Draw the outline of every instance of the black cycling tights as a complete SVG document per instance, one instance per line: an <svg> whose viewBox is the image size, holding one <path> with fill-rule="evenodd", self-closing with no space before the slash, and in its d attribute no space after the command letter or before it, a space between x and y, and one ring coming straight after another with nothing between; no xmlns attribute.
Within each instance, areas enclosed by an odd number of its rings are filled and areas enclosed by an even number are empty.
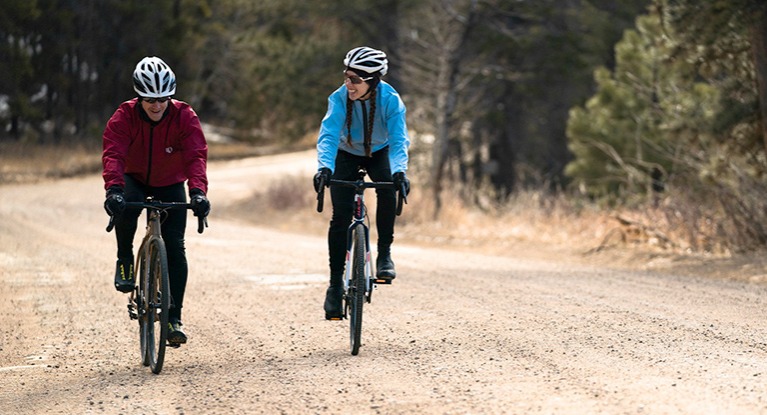
<svg viewBox="0 0 767 415"><path fill-rule="evenodd" d="M166 246L168 257L169 276L173 307L169 312L169 318L180 319L188 273L188 267L185 252L184 238L187 219L187 210L168 210L166 219L162 223L162 236ZM148 196L152 196L156 199L165 202L186 202L185 186L183 182L163 187L149 187L125 174L125 197L127 202L141 202ZM118 258L133 258L133 241L137 228L137 224L141 211L131 209L125 211L115 219L115 228L118 250L117 254Z"/></svg>
<svg viewBox="0 0 767 415"><path fill-rule="evenodd" d="M330 188L333 208L333 212L328 235L330 271L331 275L331 285L340 284L344 269L346 248L346 233L353 214L354 189L335 186ZM339 180L356 180L359 168L365 168L371 180L376 181L392 181L392 175L389 162L388 147L372 153L372 157L358 156L342 151L337 153L335 170L332 178ZM378 251L388 250L393 240L396 208L396 192L392 189L376 189L377 202L376 223L378 238Z"/></svg>

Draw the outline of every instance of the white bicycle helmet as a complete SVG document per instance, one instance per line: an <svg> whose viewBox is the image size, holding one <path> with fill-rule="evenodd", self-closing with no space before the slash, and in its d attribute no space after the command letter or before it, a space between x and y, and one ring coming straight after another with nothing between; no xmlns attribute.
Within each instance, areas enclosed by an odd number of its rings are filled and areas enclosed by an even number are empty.
<svg viewBox="0 0 767 415"><path fill-rule="evenodd" d="M175 75L169 66L161 59L157 57L145 57L137 64L133 74L134 89L140 97L151 98L160 98L174 95L176 90L176 80Z"/></svg>
<svg viewBox="0 0 767 415"><path fill-rule="evenodd" d="M385 76L388 70L388 61L386 55L383 51L378 50L365 46L352 49L348 52L343 62L346 67L349 68L359 70L372 75Z"/></svg>

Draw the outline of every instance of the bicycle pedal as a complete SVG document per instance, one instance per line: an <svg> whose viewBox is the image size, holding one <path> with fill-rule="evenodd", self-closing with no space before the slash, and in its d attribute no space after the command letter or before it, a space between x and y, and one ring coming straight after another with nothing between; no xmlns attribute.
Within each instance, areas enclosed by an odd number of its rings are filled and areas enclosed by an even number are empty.
<svg viewBox="0 0 767 415"><path fill-rule="evenodd" d="M391 285L393 280L394 279L388 278L375 278L372 283L386 285Z"/></svg>
<svg viewBox="0 0 767 415"><path fill-rule="evenodd" d="M138 313L137 315L136 309L134 305L129 303L127 307L128 309L128 313L131 320L137 320L138 318Z"/></svg>
<svg viewBox="0 0 767 415"><path fill-rule="evenodd" d="M174 348L178 348L180 347L182 343L173 343L168 341L167 344L167 346Z"/></svg>

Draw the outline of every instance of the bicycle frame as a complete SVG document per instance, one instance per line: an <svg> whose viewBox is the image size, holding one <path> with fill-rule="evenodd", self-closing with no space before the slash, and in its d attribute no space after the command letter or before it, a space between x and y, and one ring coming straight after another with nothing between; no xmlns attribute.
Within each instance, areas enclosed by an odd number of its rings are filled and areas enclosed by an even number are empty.
<svg viewBox="0 0 767 415"><path fill-rule="evenodd" d="M145 247L150 245L151 241L158 239L162 240L161 227L161 219L163 210L157 207L147 206L145 203L140 202L136 203L128 203L127 208L146 208L148 217L147 218L146 232L137 251L136 262L133 270L141 270L145 267L149 267L149 259L145 254ZM138 319L145 318L142 314L143 308L137 304L135 297L136 295L136 289L130 292L129 305L129 310L133 304L138 305L136 315ZM147 198L147 202L151 202L151 198ZM144 262L143 266L140 262Z"/></svg>
<svg viewBox="0 0 767 415"><path fill-rule="evenodd" d="M142 240L138 250L134 270L140 270L149 266L148 259L145 254L145 247L149 246L153 240L163 240L161 227L162 219L162 214L168 210L175 209L189 209L190 205L184 202L165 202L157 201L152 197L147 197L144 202L126 202L126 209L146 209L147 213L147 219L146 232ZM132 290L130 294L128 306L131 319L140 319L145 317L142 314L143 309L140 304L136 301L136 290ZM202 233L207 224L207 218L198 218L198 233ZM108 233L114 226L113 217L111 217L107 229ZM141 261L146 261L142 266Z"/></svg>
<svg viewBox="0 0 767 415"><path fill-rule="evenodd" d="M317 211L322 213L324 201L324 186L341 186L355 189L352 220L347 231L347 247L344 286L344 291L348 290L350 281L352 277L352 259L353 237L355 228L362 227L364 232L365 248L365 290L366 302L370 303L372 290L375 283L389 284L390 282L373 278L373 273L370 249L369 228L365 222L367 212L364 200L364 190L369 189L395 189L399 195L396 208L396 214L401 215L403 204L407 203L406 195L403 189L396 189L393 182L364 182L366 172L362 169L359 173L359 179L355 181L340 180L332 179L327 183L321 183L320 187L322 191L318 192L317 199Z"/></svg>
<svg viewBox="0 0 767 415"><path fill-rule="evenodd" d="M167 342L169 309L172 308L166 246L162 236L162 228L163 214L168 210L181 210L191 209L191 205L184 202L175 202L165 203L149 197L143 202L126 202L126 209L146 209L147 213L146 232L139 247L134 268L139 284L131 291L128 301L128 312L131 319L138 320L140 329L141 362L146 366L150 366L153 373L157 374L162 370L166 346L175 347L180 345ZM198 232L202 233L207 223L206 218L198 216ZM107 233L114 227L114 217L110 217Z"/></svg>
<svg viewBox="0 0 767 415"><path fill-rule="evenodd" d="M359 187L355 193L354 200L354 211L352 221L347 230L347 246L344 285L344 292L348 291L352 277L352 264L354 240L354 230L359 226L364 233L364 239L365 243L364 252L365 264L364 268L365 282L365 294L366 302L370 303L373 286L372 269L369 235L369 228L365 222L367 214L366 207L364 203L364 191L365 187Z"/></svg>

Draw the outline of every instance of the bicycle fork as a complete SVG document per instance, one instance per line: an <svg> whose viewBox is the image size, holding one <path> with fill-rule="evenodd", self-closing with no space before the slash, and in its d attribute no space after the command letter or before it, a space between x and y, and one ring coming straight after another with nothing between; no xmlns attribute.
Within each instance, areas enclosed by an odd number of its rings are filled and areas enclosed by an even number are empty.
<svg viewBox="0 0 767 415"><path fill-rule="evenodd" d="M365 225L364 220L366 214L361 194L355 194L354 211L353 220L348 229L347 234L347 246L344 285L344 292L348 294L353 276L353 270L354 246L356 242L354 239L354 230L359 227L360 231L364 232L364 273L365 279L364 288L366 302L370 304L372 295L373 286L371 255L369 237L369 228Z"/></svg>

